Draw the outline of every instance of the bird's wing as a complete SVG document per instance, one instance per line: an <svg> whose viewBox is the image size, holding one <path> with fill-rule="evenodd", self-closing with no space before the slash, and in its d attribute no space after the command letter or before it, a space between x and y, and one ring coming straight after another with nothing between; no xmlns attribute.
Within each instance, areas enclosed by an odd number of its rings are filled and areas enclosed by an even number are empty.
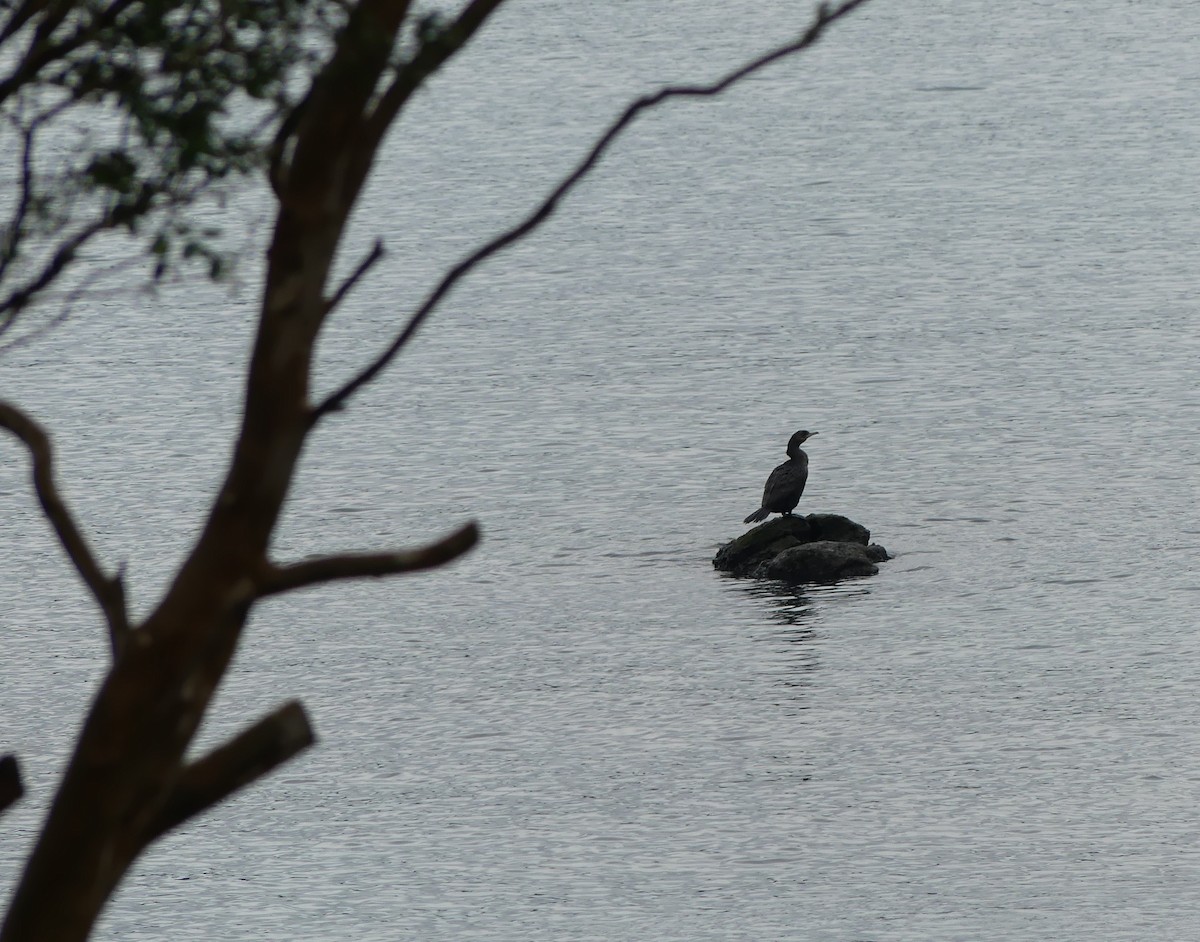
<svg viewBox="0 0 1200 942"><path fill-rule="evenodd" d="M770 500L771 495L780 488L786 486L791 473L792 467L789 463L784 463L775 468L768 477L764 488L762 505L767 506Z"/></svg>
<svg viewBox="0 0 1200 942"><path fill-rule="evenodd" d="M808 474L807 464L784 463L774 469L768 478L764 489L763 506L767 506L772 500L773 495L777 496L779 491L789 491L795 488L797 500L802 495Z"/></svg>

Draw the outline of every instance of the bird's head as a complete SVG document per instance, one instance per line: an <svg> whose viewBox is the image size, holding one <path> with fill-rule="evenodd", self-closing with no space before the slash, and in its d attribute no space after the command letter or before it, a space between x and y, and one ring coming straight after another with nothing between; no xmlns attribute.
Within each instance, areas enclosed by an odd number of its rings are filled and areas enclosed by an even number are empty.
<svg viewBox="0 0 1200 942"><path fill-rule="evenodd" d="M818 433L805 430L801 430L794 433L788 442L787 451L788 455L794 455L795 453L805 441Z"/></svg>

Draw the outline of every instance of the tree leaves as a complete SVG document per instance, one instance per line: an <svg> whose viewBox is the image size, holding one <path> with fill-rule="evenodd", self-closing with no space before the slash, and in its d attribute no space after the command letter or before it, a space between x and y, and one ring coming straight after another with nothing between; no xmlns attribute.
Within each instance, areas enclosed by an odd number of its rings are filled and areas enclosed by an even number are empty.
<svg viewBox="0 0 1200 942"><path fill-rule="evenodd" d="M0 331L70 268L85 243L105 230L149 231L144 247L151 278L158 281L185 262L200 262L208 277L217 279L229 266L214 237L189 231L184 217L199 197L265 167L267 149L280 118L294 106L292 90L300 86L344 19L343 5L332 0L85 0L75 4L22 4L0 18L0 60L11 68L0 80L0 153L19 153L23 144L43 155L25 177L9 218L0 217L12 262L0 270ZM141 226L149 216L158 219L153 227ZM62 247L71 246L64 264Z"/></svg>

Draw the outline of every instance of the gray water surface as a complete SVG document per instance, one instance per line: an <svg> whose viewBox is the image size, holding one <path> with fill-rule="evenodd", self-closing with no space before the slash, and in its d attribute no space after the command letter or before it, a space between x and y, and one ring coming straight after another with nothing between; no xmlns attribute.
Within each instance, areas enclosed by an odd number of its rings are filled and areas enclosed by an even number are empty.
<svg viewBox="0 0 1200 942"><path fill-rule="evenodd" d="M476 517L487 537L475 554L446 570L398 581L313 590L260 607L204 736L212 746L288 696L305 700L321 745L160 844L133 871L106 915L98 939L763 940L1182 939L1200 936L1200 671L1197 479L1200 229L1200 26L1191 4L955 2L874 3L806 57L775 67L719 101L666 107L641 121L547 227L464 283L396 367L314 437L278 542L278 556L420 543ZM332 390L385 342L442 268L527 210L629 98L661 82L703 79L784 38L797 15L791 3L565 4L527 0L510 7L417 102L388 142L343 269L380 234L392 253L341 309L320 352L319 389ZM128 560L134 607L148 611L194 534L227 460L255 304L253 252L236 296L195 286L105 296L41 343L0 358L0 391L42 417L55 432L69 497L107 560ZM0 441L0 559L5 560L0 743L21 754L32 794L0 824L0 880L11 886L106 656L101 626L35 510L20 448ZM737 534L795 428L817 429L803 510L848 513L897 556L871 580L800 590L728 580L710 570L715 546ZM264 205L249 196L231 210L259 252L268 231Z"/></svg>

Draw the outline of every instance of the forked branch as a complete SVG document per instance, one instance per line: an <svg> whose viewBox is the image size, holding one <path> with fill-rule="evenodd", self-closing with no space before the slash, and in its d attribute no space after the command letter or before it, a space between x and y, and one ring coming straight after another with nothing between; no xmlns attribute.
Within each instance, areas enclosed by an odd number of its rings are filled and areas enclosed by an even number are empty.
<svg viewBox="0 0 1200 942"><path fill-rule="evenodd" d="M48 258L40 270L24 284L12 290L0 303L0 332L6 330L14 321L16 315L30 303L35 296L58 278L86 243L101 232L117 227L127 213L111 210L82 228L74 235L62 243L54 254Z"/></svg>
<svg viewBox="0 0 1200 942"><path fill-rule="evenodd" d="M347 579L388 576L439 567L466 553L479 541L479 528L473 521L439 541L418 549L379 553L347 554L313 558L291 565L270 567L259 581L259 595L264 597L318 584Z"/></svg>
<svg viewBox="0 0 1200 942"><path fill-rule="evenodd" d="M459 51L502 4L505 0L470 0L452 23L437 32L436 36L424 41L411 61L398 70L396 77L384 92L368 118L365 139L372 150L376 147L405 104L431 74L438 70L449 58Z"/></svg>
<svg viewBox="0 0 1200 942"><path fill-rule="evenodd" d="M217 804L239 789L265 775L313 744L316 738L303 707L298 701L289 701L208 755L184 767L169 797L144 838L146 845L196 815Z"/></svg>
<svg viewBox="0 0 1200 942"><path fill-rule="evenodd" d="M67 555L100 606L107 620L114 656L119 653L129 634L129 627L123 581L120 573L110 577L104 573L69 511L55 484L53 470L53 452L48 436L38 423L11 404L0 402L0 428L6 428L25 444L31 454L34 486L45 515L53 527Z"/></svg>
<svg viewBox="0 0 1200 942"><path fill-rule="evenodd" d="M621 133L643 112L669 99L717 96L749 76L779 60L800 52L816 43L828 26L863 5L870 0L846 0L838 5L821 4L812 23L798 39L778 47L739 67L713 83L704 85L668 86L633 101L598 139L585 157L524 220L494 238L473 252L448 271L389 346L369 365L312 410L310 421L314 424L329 413L341 409L353 395L385 369L416 333L426 319L458 282L486 259L530 234L554 213L560 201L587 176Z"/></svg>

